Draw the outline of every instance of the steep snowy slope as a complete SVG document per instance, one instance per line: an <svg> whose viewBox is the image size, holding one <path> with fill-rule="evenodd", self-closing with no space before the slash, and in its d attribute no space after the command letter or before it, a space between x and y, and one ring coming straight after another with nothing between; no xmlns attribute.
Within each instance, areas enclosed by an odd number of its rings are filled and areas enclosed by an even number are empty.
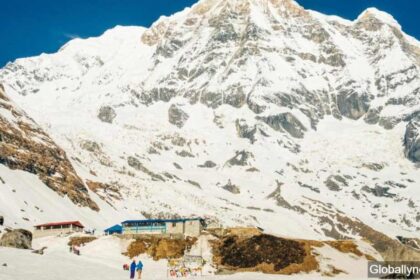
<svg viewBox="0 0 420 280"><path fill-rule="evenodd" d="M52 139L30 118L9 99L0 84L0 215L4 217L6 226L32 229L33 225L48 221L81 219L88 226L102 228L112 223L118 222L131 214L121 211L119 213L94 194L88 190L83 181L77 174L64 151L54 143Z"/></svg>
<svg viewBox="0 0 420 280"><path fill-rule="evenodd" d="M1 145L0 162L12 169L18 169L38 175L41 180L50 188L62 195L66 195L76 204L83 206L87 206L94 210L98 210L97 206L89 197L88 192L80 178L76 174L64 151L57 147L53 141L23 112L16 107L5 94L3 87L0 83L0 137Z"/></svg>
<svg viewBox="0 0 420 280"><path fill-rule="evenodd" d="M67 153L77 173L95 193L120 213L142 216L202 215L227 225L254 225L279 234L310 238L342 238L362 235L360 224L366 224L389 235L417 236L420 229L420 173L418 168L420 145L419 126L420 94L420 43L404 33L392 17L375 9L369 9L353 22L303 9L292 0L202 0L191 8L169 17L160 18L149 30L139 27L116 27L95 38L71 40L58 53L16 60L0 70L0 78L10 96L36 120Z"/></svg>

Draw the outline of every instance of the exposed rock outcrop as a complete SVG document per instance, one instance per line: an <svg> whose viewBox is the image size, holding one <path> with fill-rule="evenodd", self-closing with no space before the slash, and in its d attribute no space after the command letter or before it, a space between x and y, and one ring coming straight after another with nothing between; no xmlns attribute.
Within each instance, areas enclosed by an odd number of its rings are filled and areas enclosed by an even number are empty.
<svg viewBox="0 0 420 280"><path fill-rule="evenodd" d="M245 151L237 151L235 156L227 161L226 164L229 166L244 166L249 165L249 159L254 157L253 156L252 153Z"/></svg>
<svg viewBox="0 0 420 280"><path fill-rule="evenodd" d="M181 166L177 163L174 162L173 165L174 165L176 169L182 170L182 166Z"/></svg>
<svg viewBox="0 0 420 280"><path fill-rule="evenodd" d="M332 175L328 177L325 182L324 182L327 187L328 188L332 191L339 191L344 187L348 186L347 180L341 176L339 175Z"/></svg>
<svg viewBox="0 0 420 280"><path fill-rule="evenodd" d="M230 179L227 184L222 187L224 189L234 194L239 194L240 192L240 188L237 186L231 183Z"/></svg>
<svg viewBox="0 0 420 280"><path fill-rule="evenodd" d="M235 123L238 136L241 138L245 138L249 139L251 143L254 143L255 141L255 135L257 131L257 127L255 125L253 126L249 126L244 119L239 119Z"/></svg>
<svg viewBox="0 0 420 280"><path fill-rule="evenodd" d="M407 246L413 249L420 251L420 239L418 238L409 238L401 236L397 236L397 238L402 244Z"/></svg>
<svg viewBox="0 0 420 280"><path fill-rule="evenodd" d="M368 112L369 108L369 99L367 94L359 94L353 90L349 89L343 89L338 92L337 98L337 105L339 110L342 115L352 119L356 120L360 118Z"/></svg>
<svg viewBox="0 0 420 280"><path fill-rule="evenodd" d="M390 188L388 187L382 187L378 185L375 185L374 189L367 186L363 186L362 190L368 193L370 193L377 197L381 197L392 198L396 196L394 193L391 193L389 192Z"/></svg>
<svg viewBox="0 0 420 280"><path fill-rule="evenodd" d="M176 154L181 157L185 157L184 158L186 157L193 158L195 157L191 152L184 150L180 151L176 151Z"/></svg>
<svg viewBox="0 0 420 280"><path fill-rule="evenodd" d="M162 176L151 171L147 168L135 157L130 156L127 161L128 165L135 169L136 170L140 171L150 176L153 180L160 181L164 181L166 180Z"/></svg>
<svg viewBox="0 0 420 280"><path fill-rule="evenodd" d="M32 253L36 254L43 255L45 250L47 249L47 247L43 247L39 249L37 249L32 251Z"/></svg>
<svg viewBox="0 0 420 280"><path fill-rule="evenodd" d="M330 178L329 176L325 182L324 182L328 189L332 191L340 191L341 189L341 188L338 183L334 180L333 179L331 175Z"/></svg>
<svg viewBox="0 0 420 280"><path fill-rule="evenodd" d="M407 125L405 134L404 139L404 144L406 157L415 162L420 162L420 115L415 118L412 119Z"/></svg>
<svg viewBox="0 0 420 280"><path fill-rule="evenodd" d="M365 163L361 165L363 166L362 167L369 169L373 171L379 171L384 169L386 165L385 163Z"/></svg>
<svg viewBox="0 0 420 280"><path fill-rule="evenodd" d="M259 119L263 121L276 131L282 131L284 130L288 132L292 137L299 138L303 138L304 134L306 130L305 126L292 114L287 112L288 113L282 113L277 115L273 115L265 117L257 117L257 119Z"/></svg>
<svg viewBox="0 0 420 280"><path fill-rule="evenodd" d="M197 182L192 180L187 180L188 183L200 189L201 189L201 185Z"/></svg>
<svg viewBox="0 0 420 280"><path fill-rule="evenodd" d="M110 184L106 183L96 182L88 180L87 180L86 184L87 184L90 190L96 193L100 197L105 200L109 198L117 200L121 200L122 198L120 191L120 187L117 185Z"/></svg>
<svg viewBox="0 0 420 280"><path fill-rule="evenodd" d="M98 118L103 122L110 123L112 123L115 118L117 115L115 111L112 107L108 106L105 106L101 107L98 114Z"/></svg>
<svg viewBox="0 0 420 280"><path fill-rule="evenodd" d="M85 140L80 143L80 147L85 150L92 153L97 153L101 152L101 146L97 143L93 141L87 140Z"/></svg>
<svg viewBox="0 0 420 280"><path fill-rule="evenodd" d="M212 161L206 161L206 162L200 165L199 166L199 167L204 168L213 168L217 166L217 164Z"/></svg>
<svg viewBox="0 0 420 280"><path fill-rule="evenodd" d="M275 200L277 205L286 209L292 210L302 214L306 212L302 207L296 205L292 205L282 196L281 189L283 185L283 183L277 181L276 183L277 185L276 189L270 194L267 197L267 199L271 199Z"/></svg>
<svg viewBox="0 0 420 280"><path fill-rule="evenodd" d="M382 108L370 108L364 118L365 122L369 124L376 124L379 122L380 118L380 113Z"/></svg>
<svg viewBox="0 0 420 280"><path fill-rule="evenodd" d="M172 104L169 109L168 112L168 119L170 123L178 127L178 128L182 128L185 124L189 117L189 115L185 112L178 106L174 104Z"/></svg>
<svg viewBox="0 0 420 280"><path fill-rule="evenodd" d="M391 238L383 233L377 231L357 220L353 220L345 216L337 215L336 217L337 221L347 228L353 231L358 233L358 235L365 239L369 241L372 245L381 255L385 261L418 261L420 258L420 252L412 247L405 245L396 240Z"/></svg>

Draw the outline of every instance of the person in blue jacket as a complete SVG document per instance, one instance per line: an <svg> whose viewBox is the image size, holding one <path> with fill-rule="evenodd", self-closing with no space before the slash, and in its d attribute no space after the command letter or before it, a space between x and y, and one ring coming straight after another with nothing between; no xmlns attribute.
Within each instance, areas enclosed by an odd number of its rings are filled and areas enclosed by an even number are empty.
<svg viewBox="0 0 420 280"><path fill-rule="evenodd" d="M134 279L135 278L136 264L135 260L133 259L132 263L130 265L130 279Z"/></svg>
<svg viewBox="0 0 420 280"><path fill-rule="evenodd" d="M141 279L142 272L143 268L143 264L140 259L139 261L136 268L138 276L138 279Z"/></svg>

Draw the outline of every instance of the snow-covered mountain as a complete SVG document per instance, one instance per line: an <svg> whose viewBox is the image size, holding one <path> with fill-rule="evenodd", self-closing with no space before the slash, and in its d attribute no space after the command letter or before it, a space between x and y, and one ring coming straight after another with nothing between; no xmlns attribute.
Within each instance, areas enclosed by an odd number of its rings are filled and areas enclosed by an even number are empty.
<svg viewBox="0 0 420 280"><path fill-rule="evenodd" d="M71 40L56 53L16 60L0 70L0 80L7 94L36 121L65 152L77 174L89 189L85 196L99 206L99 212L74 206L75 215L89 224L97 216L103 226L122 217L177 216L202 215L225 225L253 225L278 234L304 238L326 238L366 237L366 227L390 235L417 236L420 229L420 78L420 43L406 34L391 16L375 9L368 9L353 21L306 10L291 0L201 0L192 7L169 17L162 17L148 29L140 27L116 27L95 38ZM28 225L39 219L28 213L26 219L14 222ZM6 212L8 207L0 204L0 212ZM87 217L76 211L90 211Z"/></svg>

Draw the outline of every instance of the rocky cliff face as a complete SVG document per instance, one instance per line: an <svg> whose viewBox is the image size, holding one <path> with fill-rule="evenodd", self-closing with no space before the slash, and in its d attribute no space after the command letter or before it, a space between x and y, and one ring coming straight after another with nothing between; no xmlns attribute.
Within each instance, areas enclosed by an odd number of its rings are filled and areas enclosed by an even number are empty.
<svg viewBox="0 0 420 280"><path fill-rule="evenodd" d="M160 20L142 35L143 42L155 47L152 57L154 62L151 69L151 76L141 83L140 100L146 104L159 100L167 101L177 96L183 96L194 102L199 102L213 108L225 104L238 108L246 105L257 114L281 108L300 110L314 125L326 115L356 119L365 117L372 123L378 123L386 128L392 128L410 114L410 110L400 110L391 116L388 112L400 105L414 109L419 103L418 95L419 49L418 43L407 38L401 31L398 24L388 15L374 9L367 10L354 23L306 11L293 1L200 1L193 9L178 16ZM400 57L398 63L393 63L391 57ZM167 64L170 58L176 60L177 64ZM398 96L403 92L404 97Z"/></svg>
<svg viewBox="0 0 420 280"><path fill-rule="evenodd" d="M420 228L420 199L418 163L418 132L420 43L406 34L391 16L370 8L353 21L308 11L291 0L202 0L192 7L170 17L162 17L149 29L137 27L115 27L97 38L72 40L54 54L16 60L0 70L0 78L12 98L48 132L76 164L77 171L93 190L116 209L145 216L200 215L227 225L253 225L284 234L312 238L363 236L360 227L351 228L337 220L340 216L365 224L388 235L414 235Z"/></svg>
<svg viewBox="0 0 420 280"><path fill-rule="evenodd" d="M45 185L62 195L68 196L71 201L78 205L89 207L94 210L98 210L97 205L90 199L87 189L67 158L66 153L54 143L48 135L31 119L21 110L16 107L5 94L3 86L0 86L0 163L12 169L18 169L37 175Z"/></svg>
<svg viewBox="0 0 420 280"><path fill-rule="evenodd" d="M404 139L405 153L408 158L415 162L420 162L420 114L418 114L418 115L412 118L407 125L406 131Z"/></svg>

